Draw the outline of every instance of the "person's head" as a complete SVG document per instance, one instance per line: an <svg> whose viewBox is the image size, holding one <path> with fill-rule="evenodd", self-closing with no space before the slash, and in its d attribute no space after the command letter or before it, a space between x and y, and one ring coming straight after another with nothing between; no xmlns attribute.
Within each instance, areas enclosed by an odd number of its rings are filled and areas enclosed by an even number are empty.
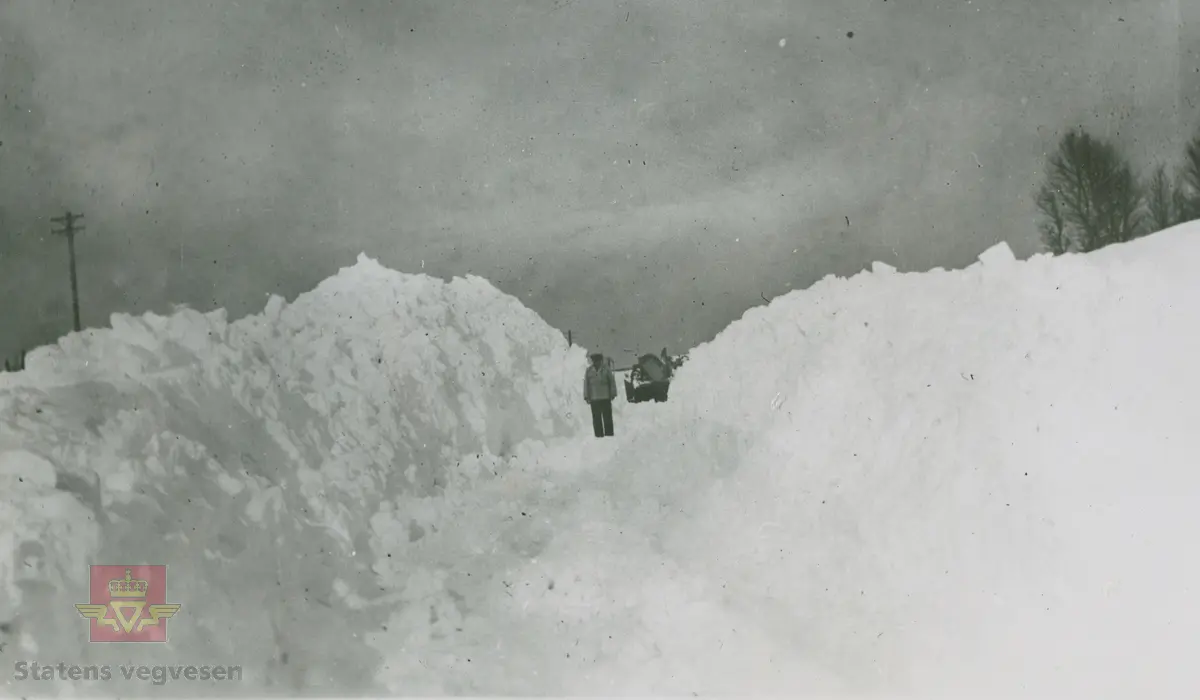
<svg viewBox="0 0 1200 700"><path fill-rule="evenodd" d="M602 353L592 353L590 356L591 361L593 366L598 368L601 364L604 357Z"/></svg>

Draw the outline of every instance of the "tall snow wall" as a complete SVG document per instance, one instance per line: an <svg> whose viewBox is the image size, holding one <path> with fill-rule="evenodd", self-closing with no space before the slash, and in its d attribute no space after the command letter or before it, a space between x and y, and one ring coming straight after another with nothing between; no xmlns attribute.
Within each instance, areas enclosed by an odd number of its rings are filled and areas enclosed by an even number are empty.
<svg viewBox="0 0 1200 700"><path fill-rule="evenodd" d="M395 579L382 582L390 549L404 544L373 530L370 519L383 509L405 525L406 540L420 539L431 499L496 473L522 442L576 433L577 380L586 354L524 306L477 277L442 280L396 273L361 255L358 261L289 304L273 296L263 312L228 324L223 312L112 317L112 328L76 333L28 355L26 371L0 376L0 565L1 656L7 665L21 659L115 664L129 661L129 651L87 642L87 623L72 607L86 595L89 564L167 563L169 595L189 602L177 623L188 627L166 645L138 645L139 663L239 664L252 671L236 692L369 692L380 659L363 641L361 631L378 627L377 603ZM172 686L143 686L145 693L172 693Z"/></svg>
<svg viewBox="0 0 1200 700"><path fill-rule="evenodd" d="M646 616L676 617L719 598L738 624L699 626L681 638L674 623L640 635L675 654L639 668L591 666L592 675L662 692L789 693L814 689L788 670L805 668L840 681L838 692L1087 697L1181 696L1197 688L1192 661L1200 651L1200 570L1191 554L1200 519L1195 499L1200 490L1200 370L1200 221L1090 254L1017 260L1001 245L966 270L900 274L884 265L848 279L829 278L750 311L710 342L693 349L673 382L670 402L614 458L617 483L606 485L637 507L609 516L629 530L654 533L660 558L675 563L677 580L694 576L711 598L646 604ZM759 667L725 652L754 629L765 635ZM662 668L685 669L692 675L662 676Z"/></svg>

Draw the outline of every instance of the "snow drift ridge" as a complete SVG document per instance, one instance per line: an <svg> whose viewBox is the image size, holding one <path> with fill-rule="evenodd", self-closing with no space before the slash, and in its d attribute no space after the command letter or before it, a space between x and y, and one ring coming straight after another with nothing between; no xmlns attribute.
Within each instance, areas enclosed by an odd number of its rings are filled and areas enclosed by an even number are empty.
<svg viewBox="0 0 1200 700"><path fill-rule="evenodd" d="M384 500L417 533L429 526L416 503L486 474L524 439L544 439L578 430L569 420L583 354L521 303L476 276L444 281L396 273L361 255L358 261L289 304L273 296L262 313L227 324L223 310L203 314L185 309L167 317L113 315L111 330L88 330L29 354L26 372L0 376L0 526L18 560L7 562L0 620L11 623L5 656L31 651L19 638L51 651L82 648L89 659L114 655L105 645L81 645L87 623L69 619L85 585L89 564L111 561L168 563L171 594L188 601L188 658L237 659L247 667L271 668L276 683L340 692L371 685L375 661L365 646L327 649L330 634L351 640L365 624L362 601L379 596L374 570L394 543L372 539L370 520ZM250 658L252 649L272 649L270 658Z"/></svg>
<svg viewBox="0 0 1200 700"><path fill-rule="evenodd" d="M646 463L671 465L650 477L626 470L614 472L636 493L664 497L648 528L663 542L663 553L741 610L736 635L721 629L697 636L677 657L712 674L689 688L657 675L661 691L794 693L797 681L779 671L731 665L715 649L756 629L770 630L771 668L814 666L841 680L841 689L853 693L934 693L1116 697L1185 695L1196 687L1190 659L1200 652L1200 573L1185 552L1200 523L1193 496L1200 488L1199 454L1200 338L1195 325L1200 313L1200 221L1086 255L1040 256L1018 263L1005 248L991 250L967 270L901 274L882 266L849 279L830 278L751 310L707 344L694 348L675 378L668 410L628 449ZM631 523L634 513L615 513L614 522ZM653 641L666 645L665 629Z"/></svg>

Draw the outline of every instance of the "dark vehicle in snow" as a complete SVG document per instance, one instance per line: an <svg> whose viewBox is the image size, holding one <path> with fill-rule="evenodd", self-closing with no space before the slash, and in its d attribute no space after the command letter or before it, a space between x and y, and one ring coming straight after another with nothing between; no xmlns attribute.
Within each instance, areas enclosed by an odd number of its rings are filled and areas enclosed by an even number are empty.
<svg viewBox="0 0 1200 700"><path fill-rule="evenodd" d="M682 364L683 358L673 360L663 348L661 355L647 354L641 355L633 366L618 371L630 371L629 378L624 380L627 402L638 403L647 401L664 402L668 397L670 381L674 370Z"/></svg>

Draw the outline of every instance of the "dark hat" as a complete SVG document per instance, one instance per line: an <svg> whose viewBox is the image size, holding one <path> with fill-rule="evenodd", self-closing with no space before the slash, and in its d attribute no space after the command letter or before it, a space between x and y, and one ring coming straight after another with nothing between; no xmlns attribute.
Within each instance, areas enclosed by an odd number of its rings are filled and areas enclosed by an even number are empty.
<svg viewBox="0 0 1200 700"><path fill-rule="evenodd" d="M599 352L595 352L590 355L590 359L603 359L603 354Z"/></svg>

